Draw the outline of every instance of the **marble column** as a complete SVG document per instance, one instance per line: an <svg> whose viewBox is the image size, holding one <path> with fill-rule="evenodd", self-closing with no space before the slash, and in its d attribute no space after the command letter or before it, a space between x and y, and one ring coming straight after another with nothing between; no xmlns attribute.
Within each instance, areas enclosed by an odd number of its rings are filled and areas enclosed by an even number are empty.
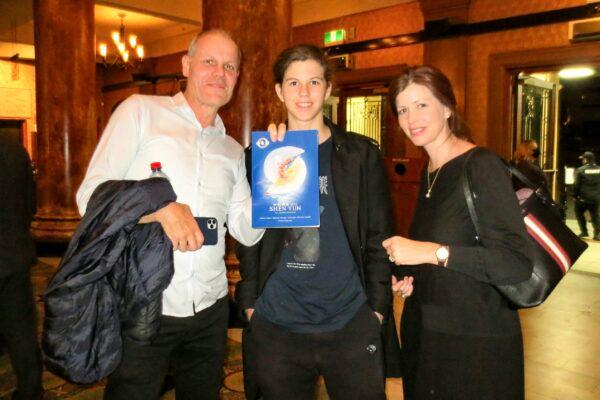
<svg viewBox="0 0 600 400"><path fill-rule="evenodd" d="M292 27L291 22L291 0L203 0L203 30L214 28L223 29L230 32L242 51L243 55L241 73L233 99L220 113L224 120L228 133L244 146L248 144L249 134L252 130L265 129L270 121L282 121L282 107L275 93L271 70L271 66L277 54L291 44Z"/></svg>
<svg viewBox="0 0 600 400"><path fill-rule="evenodd" d="M249 138L251 130L264 130L271 121L279 122L283 120L283 108L275 93L271 67L278 53L290 45L292 32L291 15L291 0L203 0L203 29L222 29L230 32L243 53L241 71L235 94L230 103L219 112L224 121L228 134L245 147L249 144ZM228 268L228 275L230 295L233 296L235 284L239 279L238 261L234 254L235 241L228 235L225 260Z"/></svg>
<svg viewBox="0 0 600 400"><path fill-rule="evenodd" d="M38 148L37 212L31 229L37 241L62 242L70 238L79 219L75 198L76 191L82 179L96 143L94 0L34 0L34 23L36 66L36 93Z"/></svg>

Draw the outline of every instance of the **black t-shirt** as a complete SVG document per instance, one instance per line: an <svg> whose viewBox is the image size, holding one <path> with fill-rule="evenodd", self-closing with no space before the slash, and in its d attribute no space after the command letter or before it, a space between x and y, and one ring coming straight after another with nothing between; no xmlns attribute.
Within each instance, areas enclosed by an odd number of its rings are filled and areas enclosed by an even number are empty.
<svg viewBox="0 0 600 400"><path fill-rule="evenodd" d="M342 328L355 314L362 304L366 303L366 296L362 287L358 273L358 268L353 258L335 198L331 172L331 162L332 140L330 138L319 146L320 228L299 228L289 229L286 236L286 244L280 261L275 271L269 278L261 295L256 302L255 310L263 317L289 331L304 333L326 332Z"/></svg>

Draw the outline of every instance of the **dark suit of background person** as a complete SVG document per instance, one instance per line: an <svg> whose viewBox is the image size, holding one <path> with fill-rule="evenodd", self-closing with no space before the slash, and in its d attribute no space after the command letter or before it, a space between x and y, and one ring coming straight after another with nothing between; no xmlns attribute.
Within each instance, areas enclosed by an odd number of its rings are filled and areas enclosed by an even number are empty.
<svg viewBox="0 0 600 400"><path fill-rule="evenodd" d="M384 315L383 336L386 362L389 361L386 372L388 376L395 376L399 374L398 355L388 353L399 353L399 345L393 318L390 284L391 274L391 266L381 243L392 230L393 220L389 198L388 183L375 147L368 139L346 132L326 119L332 134L331 172L335 197L352 255L359 269L359 277L367 297L367 302L371 309ZM274 271L280 261L285 243L287 229L267 229L262 240L252 247L238 246L237 253L241 277L236 288L236 299L240 310L252 308L264 289L268 279ZM251 344L249 331L255 322L256 312L251 319L250 327L244 330L244 365L246 398L251 399L257 398L257 387L253 376L252 363L255 356ZM364 374L377 371L355 371L354 366L346 365L348 373ZM250 152L247 151L246 158L247 164L251 162ZM382 353L378 348L375 355L381 357ZM251 165L247 165L247 171L250 176ZM374 324L377 318L373 315Z"/></svg>
<svg viewBox="0 0 600 400"><path fill-rule="evenodd" d="M0 332L10 355L12 366L17 378L17 390L13 395L13 399L24 400L41 399L42 394L40 353L36 333L36 321L30 273L30 268L35 262L35 245L30 233L30 223L35 210L35 192L30 161L27 153L20 143L6 138L0 137L0 223Z"/></svg>
<svg viewBox="0 0 600 400"><path fill-rule="evenodd" d="M594 152L586 151L580 157L584 165L578 168L575 173L574 193L575 201L575 213L580 229L580 236L589 236L587 228L587 222L585 216L585 210L589 211L594 232L593 240L600 240L600 217L599 213L600 195L600 166L596 165Z"/></svg>

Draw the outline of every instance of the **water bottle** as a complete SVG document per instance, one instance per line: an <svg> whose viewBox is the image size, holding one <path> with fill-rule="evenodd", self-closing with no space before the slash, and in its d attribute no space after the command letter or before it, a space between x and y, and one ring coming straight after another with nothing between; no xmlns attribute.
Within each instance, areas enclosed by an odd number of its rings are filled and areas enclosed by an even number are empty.
<svg viewBox="0 0 600 400"><path fill-rule="evenodd" d="M151 169L151 173L150 178L164 178L168 180L169 180L168 176L163 172L162 171L162 167L161 162L152 162L150 165Z"/></svg>

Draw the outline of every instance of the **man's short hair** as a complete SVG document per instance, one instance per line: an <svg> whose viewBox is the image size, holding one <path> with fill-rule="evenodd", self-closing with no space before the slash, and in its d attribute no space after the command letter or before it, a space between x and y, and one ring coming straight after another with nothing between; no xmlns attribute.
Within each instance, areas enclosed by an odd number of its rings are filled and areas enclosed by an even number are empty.
<svg viewBox="0 0 600 400"><path fill-rule="evenodd" d="M216 29L211 29L204 31L199 32L191 41L188 47L187 55L191 58L193 57L196 51L196 44L199 39L206 35L217 34L227 38L231 40L236 46L238 50L238 60L241 64L242 57L242 53L239 46L232 36L228 31L222 29L218 29L214 28Z"/></svg>
<svg viewBox="0 0 600 400"><path fill-rule="evenodd" d="M585 151L581 156L579 156L580 159L584 159L588 161L589 162L595 162L595 155L593 152L589 151Z"/></svg>

